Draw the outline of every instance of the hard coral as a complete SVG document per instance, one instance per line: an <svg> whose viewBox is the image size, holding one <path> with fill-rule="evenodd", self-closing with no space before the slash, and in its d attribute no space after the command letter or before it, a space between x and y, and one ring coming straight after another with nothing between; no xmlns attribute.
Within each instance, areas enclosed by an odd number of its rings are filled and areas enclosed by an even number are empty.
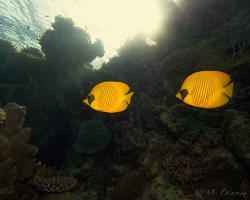
<svg viewBox="0 0 250 200"><path fill-rule="evenodd" d="M177 104L169 108L166 108L166 111L161 113L159 119L161 123L165 128L168 132L175 136L177 136L181 143L194 149L194 151L201 152L206 148L210 146L218 145L222 142L221 137L221 133L222 131L219 123L222 119L221 114L216 112L210 112L205 110L201 110L181 104L179 105Z"/></svg>
<svg viewBox="0 0 250 200"><path fill-rule="evenodd" d="M165 160L162 161L163 168L166 172L169 179L180 184L185 187L183 188L191 190L195 188L196 184L200 181L203 176L203 166L201 162L197 159L190 157L186 155L178 154L171 153L166 156ZM187 187L189 188L184 188Z"/></svg>
<svg viewBox="0 0 250 200"><path fill-rule="evenodd" d="M145 192L144 191L143 199L152 200L191 200L189 199L188 199L180 188L173 185L172 185L168 182L161 176L157 176L157 177L153 179L150 186L148 187L147 188Z"/></svg>
<svg viewBox="0 0 250 200"><path fill-rule="evenodd" d="M111 195L111 199L114 200L131 200L136 199L142 195L143 190L144 190L147 183L144 172L138 171L133 171L128 173L119 181L119 182L115 187Z"/></svg>
<svg viewBox="0 0 250 200"><path fill-rule="evenodd" d="M77 180L71 177L67 177L58 176L54 177L35 177L31 182L33 187L37 190L41 192L48 193L60 193L69 191L76 186L77 182Z"/></svg>
<svg viewBox="0 0 250 200"><path fill-rule="evenodd" d="M1 111L1 116L4 116L5 121L1 124L0 129L0 187L14 184L16 180L22 181L33 177L36 164L35 156L38 150L36 146L29 145L28 142L30 138L31 134L31 129L27 128L22 128L24 121L24 117L26 113L26 108L18 105L14 103L8 103Z"/></svg>
<svg viewBox="0 0 250 200"><path fill-rule="evenodd" d="M250 168L250 141L249 137L250 129L250 121L249 117L246 113L242 112L240 112L230 109L232 110L228 110L224 113L227 118L224 123L225 135L225 140L227 145L242 161L246 166L249 170Z"/></svg>
<svg viewBox="0 0 250 200"><path fill-rule="evenodd" d="M3 124L6 119L6 114L3 109L0 108L0 125Z"/></svg>

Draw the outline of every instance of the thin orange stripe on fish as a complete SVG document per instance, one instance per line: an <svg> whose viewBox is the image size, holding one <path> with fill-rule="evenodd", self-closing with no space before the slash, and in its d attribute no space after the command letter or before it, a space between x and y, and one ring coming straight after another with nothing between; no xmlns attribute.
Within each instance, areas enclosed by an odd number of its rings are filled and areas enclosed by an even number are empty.
<svg viewBox="0 0 250 200"><path fill-rule="evenodd" d="M216 71L201 71L192 74L185 79L182 85L180 91L176 95L177 98L190 105L203 108L213 108L220 107L224 105L229 102L232 97L233 93L233 83L230 76L224 72Z"/></svg>
<svg viewBox="0 0 250 200"><path fill-rule="evenodd" d="M129 86L126 84L121 82L107 81L108 82L104 82L100 83L93 87L89 95L82 101L86 104L92 108L92 109L103 112L112 113L124 111L127 108L131 101L131 98L134 93L135 92L129 92L130 90Z"/></svg>

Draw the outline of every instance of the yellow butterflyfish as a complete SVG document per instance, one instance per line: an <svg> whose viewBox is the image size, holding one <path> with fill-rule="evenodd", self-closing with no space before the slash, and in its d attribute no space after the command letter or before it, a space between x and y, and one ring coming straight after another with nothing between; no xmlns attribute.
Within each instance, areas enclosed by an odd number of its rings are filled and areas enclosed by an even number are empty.
<svg viewBox="0 0 250 200"><path fill-rule="evenodd" d="M123 111L127 108L131 101L131 98L134 93L133 92L129 92L130 90L129 86L126 84L121 82L107 81L108 82L103 82L98 84L92 88L91 93L90 91L89 95L82 101L93 109L98 111L110 113L114 113Z"/></svg>
<svg viewBox="0 0 250 200"><path fill-rule="evenodd" d="M210 109L208 108L215 108L220 107L224 105L229 102L232 97L233 93L233 86L234 84L231 79L229 75L223 72L217 71L201 71L192 74L185 79L182 85L180 91L176 95L177 98L188 104L197 107Z"/></svg>

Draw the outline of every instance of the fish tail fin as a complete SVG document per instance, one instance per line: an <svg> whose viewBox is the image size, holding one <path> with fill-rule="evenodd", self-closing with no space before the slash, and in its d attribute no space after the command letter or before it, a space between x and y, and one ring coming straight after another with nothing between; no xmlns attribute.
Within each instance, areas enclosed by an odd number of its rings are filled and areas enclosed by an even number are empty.
<svg viewBox="0 0 250 200"><path fill-rule="evenodd" d="M233 93L234 83L232 82L224 88L224 92L228 97L232 98Z"/></svg>
<svg viewBox="0 0 250 200"><path fill-rule="evenodd" d="M126 95L126 100L129 105L131 101L131 99L132 95L133 97L134 92L130 92L130 93Z"/></svg>

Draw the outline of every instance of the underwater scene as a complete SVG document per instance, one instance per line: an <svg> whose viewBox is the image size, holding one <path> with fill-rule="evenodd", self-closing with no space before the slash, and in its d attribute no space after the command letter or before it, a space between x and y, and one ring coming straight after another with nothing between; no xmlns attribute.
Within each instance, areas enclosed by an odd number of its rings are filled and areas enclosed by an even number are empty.
<svg viewBox="0 0 250 200"><path fill-rule="evenodd" d="M0 0L0 200L246 200L250 198L250 0L74 0Z"/></svg>

